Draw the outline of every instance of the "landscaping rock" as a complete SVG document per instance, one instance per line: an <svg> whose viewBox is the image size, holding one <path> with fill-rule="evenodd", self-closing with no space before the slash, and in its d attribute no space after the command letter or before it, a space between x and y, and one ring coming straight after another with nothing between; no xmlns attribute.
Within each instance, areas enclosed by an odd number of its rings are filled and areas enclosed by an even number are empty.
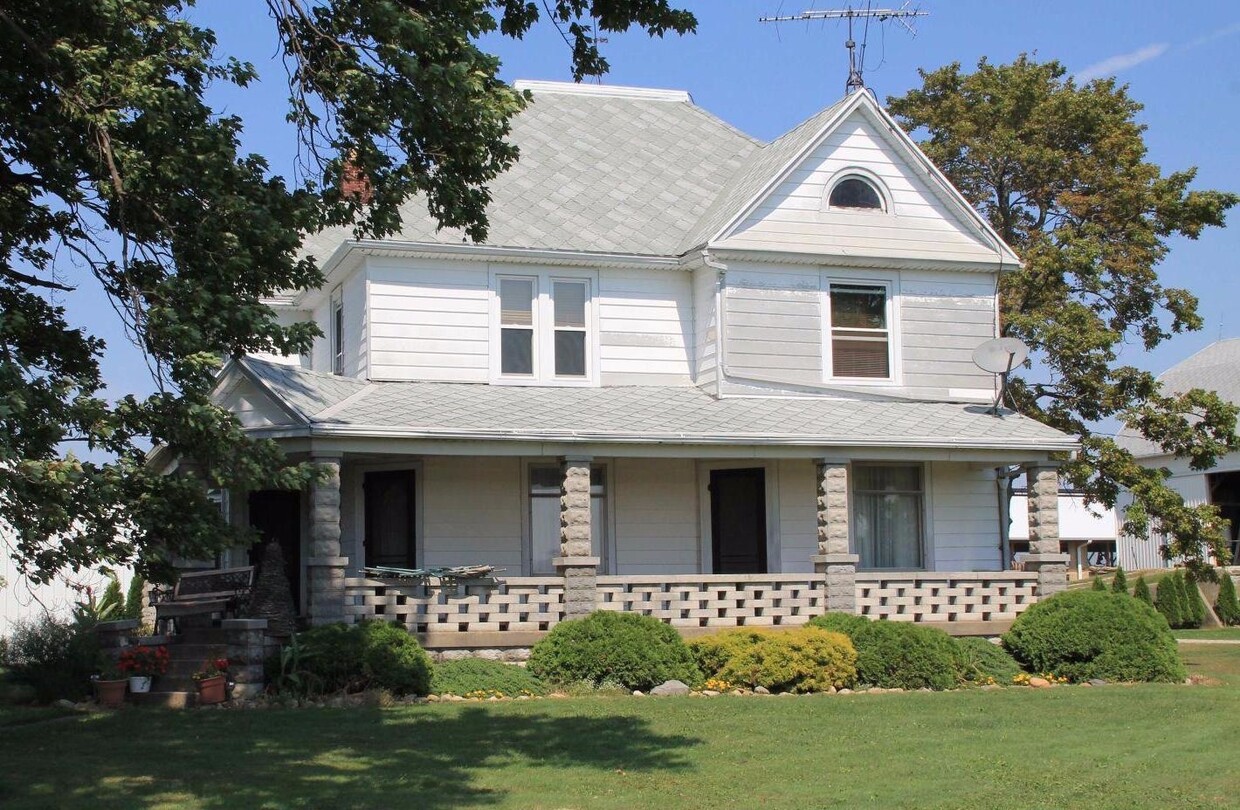
<svg viewBox="0 0 1240 810"><path fill-rule="evenodd" d="M678 680L669 680L652 689L650 694L656 696L683 696L688 695L692 692L687 685Z"/></svg>
<svg viewBox="0 0 1240 810"><path fill-rule="evenodd" d="M720 692L713 690L703 690L701 694L708 697L712 697L719 696Z"/></svg>
<svg viewBox="0 0 1240 810"><path fill-rule="evenodd" d="M1099 678L1089 679L1088 684L1091 686L1105 686L1109 683L1107 680Z"/></svg>
<svg viewBox="0 0 1240 810"><path fill-rule="evenodd" d="M753 693L759 695L769 695L770 691L766 688L760 685L754 688Z"/></svg>
<svg viewBox="0 0 1240 810"><path fill-rule="evenodd" d="M645 694L640 690L633 690L632 695L640 697L641 696L645 696Z"/></svg>
<svg viewBox="0 0 1240 810"><path fill-rule="evenodd" d="M1047 688L1051 686L1051 683L1046 679L1039 677L1031 677L1028 682L1030 687L1039 688Z"/></svg>
<svg viewBox="0 0 1240 810"><path fill-rule="evenodd" d="M979 688L983 691L996 691L1003 688L996 684L986 684Z"/></svg>
<svg viewBox="0 0 1240 810"><path fill-rule="evenodd" d="M839 690L838 690L837 694L844 695L853 694L853 690L849 688L844 688Z"/></svg>
<svg viewBox="0 0 1240 810"><path fill-rule="evenodd" d="M54 706L64 709L76 709L77 705L73 701L65 699L55 701Z"/></svg>

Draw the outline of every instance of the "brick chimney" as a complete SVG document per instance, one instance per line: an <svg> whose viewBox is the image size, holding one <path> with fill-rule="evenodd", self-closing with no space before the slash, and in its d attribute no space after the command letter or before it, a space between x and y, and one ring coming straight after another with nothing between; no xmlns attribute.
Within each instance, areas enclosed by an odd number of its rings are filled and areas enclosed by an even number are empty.
<svg viewBox="0 0 1240 810"><path fill-rule="evenodd" d="M356 200L362 204L369 204L373 198L373 191L369 179L361 168L356 165L352 156L345 161L342 174L341 191L342 197Z"/></svg>

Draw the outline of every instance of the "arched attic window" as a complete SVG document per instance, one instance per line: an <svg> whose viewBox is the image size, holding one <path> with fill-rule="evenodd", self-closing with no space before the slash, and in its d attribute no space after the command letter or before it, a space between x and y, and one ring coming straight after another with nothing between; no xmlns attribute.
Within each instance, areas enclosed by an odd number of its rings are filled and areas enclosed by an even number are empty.
<svg viewBox="0 0 1240 810"><path fill-rule="evenodd" d="M828 207L861 210L868 210L885 211L883 197L873 183L866 179L857 175L849 175L837 182L831 189L828 200Z"/></svg>

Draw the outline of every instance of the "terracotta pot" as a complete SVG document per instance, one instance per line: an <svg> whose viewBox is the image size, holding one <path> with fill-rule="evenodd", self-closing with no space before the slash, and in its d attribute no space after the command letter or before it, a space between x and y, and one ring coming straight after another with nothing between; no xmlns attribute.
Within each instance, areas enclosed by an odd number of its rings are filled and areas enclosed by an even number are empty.
<svg viewBox="0 0 1240 810"><path fill-rule="evenodd" d="M207 705L220 703L225 700L225 679L223 675L197 680L198 696L198 705Z"/></svg>
<svg viewBox="0 0 1240 810"><path fill-rule="evenodd" d="M130 676L128 680L129 687L129 691L136 694L149 692L151 688L152 676Z"/></svg>
<svg viewBox="0 0 1240 810"><path fill-rule="evenodd" d="M97 700L102 706L110 708L118 708L123 705L128 683L127 679L105 680L100 679L95 682Z"/></svg>

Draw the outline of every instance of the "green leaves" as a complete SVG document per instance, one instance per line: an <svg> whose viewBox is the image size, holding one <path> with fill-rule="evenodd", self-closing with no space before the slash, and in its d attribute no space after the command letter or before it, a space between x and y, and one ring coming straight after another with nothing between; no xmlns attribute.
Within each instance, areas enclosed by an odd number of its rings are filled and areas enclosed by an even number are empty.
<svg viewBox="0 0 1240 810"><path fill-rule="evenodd" d="M1207 469L1224 453L1237 449L1236 407L1208 391L1163 392L1153 375L1118 363L1119 349L1131 343L1149 350L1176 333L1202 328L1196 298L1187 290L1163 287L1155 269L1168 253L1167 237L1181 235L1196 239L1206 227L1223 225L1226 211L1240 201L1236 194L1188 189L1196 170L1167 173L1145 159L1144 127L1135 120L1142 107L1110 78L1077 85L1058 62L1038 63L1023 55L1008 65L993 65L983 58L974 73L963 73L958 63L922 75L923 86L887 103L906 130L927 132L922 147L1022 258L1024 264L1001 278L1001 320L1004 333L1029 343L1045 372L1035 375L1032 367L1011 385L1013 403L1022 412L1084 439L1082 453L1063 468L1072 484L1111 506L1122 487L1137 499L1126 515L1125 530L1139 532L1156 529L1172 536L1167 551L1201 565L1209 554L1225 553L1217 514L1210 506L1190 507L1165 485L1165 475L1142 467L1110 438L1095 431L1099 423L1118 419L1172 455L1187 458L1194 469Z"/></svg>

